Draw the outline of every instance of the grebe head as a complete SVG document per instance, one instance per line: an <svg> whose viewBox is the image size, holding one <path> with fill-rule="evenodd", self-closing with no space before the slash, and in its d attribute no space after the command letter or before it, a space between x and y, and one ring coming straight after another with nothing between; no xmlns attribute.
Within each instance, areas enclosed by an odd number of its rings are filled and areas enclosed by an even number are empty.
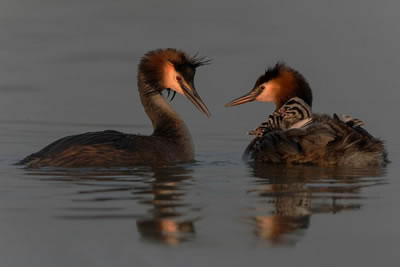
<svg viewBox="0 0 400 267"><path fill-rule="evenodd" d="M312 92L308 83L300 73L282 63L277 63L274 67L270 68L261 76L257 80L253 88L249 93L230 102L225 105L227 107L238 105L245 103L254 101L269 102L274 102L277 110L290 99L294 97L302 98L310 107L312 104Z"/></svg>
<svg viewBox="0 0 400 267"><path fill-rule="evenodd" d="M209 63L210 61L196 55L191 57L179 50L170 48L151 51L146 53L139 64L139 78L142 78L147 86L145 88L147 94L161 93L162 91L167 90L169 95L171 89L173 92L172 100L176 93L183 95L189 99L202 113L209 117L210 113L208 109L196 91L194 84L194 79L196 68Z"/></svg>

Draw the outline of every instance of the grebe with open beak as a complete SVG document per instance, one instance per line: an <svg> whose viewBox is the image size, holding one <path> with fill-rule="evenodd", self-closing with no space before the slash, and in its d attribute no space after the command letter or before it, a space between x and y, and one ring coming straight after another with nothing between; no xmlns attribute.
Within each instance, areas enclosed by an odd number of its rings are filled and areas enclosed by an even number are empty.
<svg viewBox="0 0 400 267"><path fill-rule="evenodd" d="M312 114L311 118L306 116L312 105L312 91L306 79L298 72L282 63L278 63L274 67L270 68L257 80L253 89L247 94L232 101L224 106L230 107L254 101L271 102L275 103L275 112L269 117L269 121L250 134L258 135L248 146L244 153L244 159L260 162L294 164L314 164L322 166L347 166L360 167L382 165L389 163L383 142L372 136L361 126L362 121L350 118L340 119L336 114L332 117L327 115ZM296 110L294 118L298 118L293 124L285 127L279 127L284 121L289 109ZM297 109L300 104L304 110Z"/></svg>
<svg viewBox="0 0 400 267"><path fill-rule="evenodd" d="M153 125L154 131L150 136L127 134L110 130L98 132L92 132L65 137L52 143L36 153L29 155L18 163L32 167L43 167L47 166L64 167L127 167L139 164L151 164L177 162L185 162L194 160L194 149L190 134L184 122L168 103L161 93L165 90L173 90L173 98L176 92L186 97L204 114L209 117L210 113L195 89L194 80L196 68L209 62L203 58L191 57L181 51L174 49L161 49L147 52L139 63L137 79L140 98L145 110Z"/></svg>

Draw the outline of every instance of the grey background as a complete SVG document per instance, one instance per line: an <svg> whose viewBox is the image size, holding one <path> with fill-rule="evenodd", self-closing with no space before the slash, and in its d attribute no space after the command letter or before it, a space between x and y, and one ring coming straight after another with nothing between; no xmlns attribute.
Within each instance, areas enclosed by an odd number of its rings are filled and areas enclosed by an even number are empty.
<svg viewBox="0 0 400 267"><path fill-rule="evenodd" d="M0 94L1 165L0 256L3 266L157 266L161 264L173 266L239 266L272 263L278 265L305 263L312 266L336 266L343 263L361 266L376 266L377 262L397 267L399 242L398 189L399 129L398 125L399 77L400 18L398 1L179 1L1 0L0 5ZM151 126L140 104L136 86L136 65L147 50L174 46L192 54L197 52L212 59L212 64L198 70L195 80L198 91L212 113L210 121L204 117L183 97L178 95L172 103L187 123L196 144L198 165L188 166L191 186L182 188L192 208L181 213L193 218L198 217L196 240L172 248L139 239L133 220L62 220L57 217L69 206L80 207L74 200L82 189L79 183L59 182L56 174L26 172L10 164L61 136L88 131L112 129L135 133L151 133ZM314 216L306 235L293 247L275 247L254 237L243 218L254 209L263 208L257 198L246 193L254 187L255 182L248 167L240 161L240 155L251 138L244 133L258 124L273 110L272 104L256 103L225 109L223 104L249 91L259 75L279 59L303 73L314 89L314 112L350 114L365 121L370 132L386 141L392 162L381 182L386 185L362 190L359 196L363 208L357 212ZM134 201L110 203L133 213L146 213L148 207ZM108 202L95 202L92 208L107 206ZM89 186L114 186L93 182ZM111 198L122 197L116 192Z"/></svg>
<svg viewBox="0 0 400 267"><path fill-rule="evenodd" d="M390 107L394 107L398 99L399 37L398 18L396 2L354 1L317 1L269 2L249 1L245 3L204 1L144 1L140 2L124 1L1 1L1 91L5 94L1 99L1 118L13 120L35 120L112 123L148 123L138 99L136 88L136 65L143 54L149 50L162 47L176 47L191 53L198 52L213 59L213 64L199 70L196 80L197 88L215 116L209 121L205 120L191 106L189 102L179 97L174 105L182 113L190 127L224 127L238 122L234 119L241 116L248 126L252 126L267 115L272 105L254 104L232 109L224 109L223 104L250 89L256 79L265 69L280 59L304 73L314 89L316 111L325 112L339 111L361 117L370 124L373 132L385 138L386 117L392 114Z"/></svg>

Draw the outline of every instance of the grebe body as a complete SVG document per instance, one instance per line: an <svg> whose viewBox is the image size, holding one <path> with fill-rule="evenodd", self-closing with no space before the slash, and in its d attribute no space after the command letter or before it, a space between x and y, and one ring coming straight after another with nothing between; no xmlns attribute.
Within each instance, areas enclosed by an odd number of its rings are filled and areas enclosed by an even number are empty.
<svg viewBox="0 0 400 267"><path fill-rule="evenodd" d="M256 136L247 147L243 155L243 159L259 162L287 164L313 164L323 166L345 166L360 167L382 165L388 163L387 154L383 142L369 134L362 126L361 120L346 117L342 120L335 114L331 116L313 113L310 117L312 102L312 92L308 83L300 73L282 63L278 63L274 67L267 70L256 82L255 86L249 93L230 102L225 106L234 106L253 101L274 102L275 110L273 114L269 116L268 120L250 133Z"/></svg>
<svg viewBox="0 0 400 267"><path fill-rule="evenodd" d="M183 52L175 49L161 49L148 52L141 60L138 69L138 88L141 101L147 114L152 122L154 130L152 135L148 136L129 134L109 130L98 132L92 132L65 137L52 143L36 153L30 155L18 163L33 167L44 167L48 166L63 167L127 167L139 164L151 164L192 161L194 157L194 149L191 136L184 122L168 103L162 94L163 90L173 90L173 97L176 92L185 96L206 116L210 116L208 109L197 93L194 86L194 77L196 68L208 62L195 57L190 57Z"/></svg>

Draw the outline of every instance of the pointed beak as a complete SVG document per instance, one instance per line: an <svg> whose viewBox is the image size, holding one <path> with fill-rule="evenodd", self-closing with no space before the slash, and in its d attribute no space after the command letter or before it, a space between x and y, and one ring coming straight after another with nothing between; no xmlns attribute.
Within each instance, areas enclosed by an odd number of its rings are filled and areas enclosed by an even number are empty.
<svg viewBox="0 0 400 267"><path fill-rule="evenodd" d="M196 91L193 85L189 86L186 86L183 82L179 82L179 84L184 93L184 94L196 107L198 109L205 115L208 117L212 116L211 115L207 107L202 100Z"/></svg>
<svg viewBox="0 0 400 267"><path fill-rule="evenodd" d="M225 103L225 107L229 107L239 105L256 100L256 98L258 94L256 90L252 90L247 94L236 99L226 104Z"/></svg>

